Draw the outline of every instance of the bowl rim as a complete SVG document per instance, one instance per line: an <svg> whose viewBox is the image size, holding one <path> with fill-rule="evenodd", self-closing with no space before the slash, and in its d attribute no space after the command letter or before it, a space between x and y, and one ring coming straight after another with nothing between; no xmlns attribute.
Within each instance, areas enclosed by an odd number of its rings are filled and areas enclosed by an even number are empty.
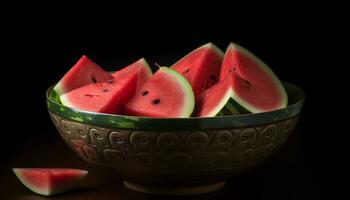
<svg viewBox="0 0 350 200"><path fill-rule="evenodd" d="M288 94L288 102L293 98L295 98L292 103L285 108L267 112L225 116L209 117L172 118L155 118L147 117L129 116L113 114L98 113L80 110L65 106L55 101L52 96L52 92L55 85L48 88L46 92L46 100L48 111L51 113L70 120L109 128L130 129L165 129L203 129L234 128L252 126L257 126L263 124L271 124L298 116L301 111L305 101L305 94L303 90L296 85L286 82L282 82ZM289 93L294 93L292 98Z"/></svg>

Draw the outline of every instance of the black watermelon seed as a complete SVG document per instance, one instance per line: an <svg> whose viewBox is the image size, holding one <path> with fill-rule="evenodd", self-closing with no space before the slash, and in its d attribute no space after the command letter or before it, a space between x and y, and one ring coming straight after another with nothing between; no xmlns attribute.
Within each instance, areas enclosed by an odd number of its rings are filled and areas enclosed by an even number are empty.
<svg viewBox="0 0 350 200"><path fill-rule="evenodd" d="M107 89L103 89L102 92L109 92L109 90Z"/></svg>
<svg viewBox="0 0 350 200"><path fill-rule="evenodd" d="M152 103L156 105L159 104L160 104L160 99L155 99L155 101L154 99Z"/></svg>
<svg viewBox="0 0 350 200"><path fill-rule="evenodd" d="M144 91L142 94L142 96L146 96L149 92L148 91Z"/></svg>
<svg viewBox="0 0 350 200"><path fill-rule="evenodd" d="M251 86L251 83L249 81L245 80L244 81L244 82L247 86Z"/></svg>
<svg viewBox="0 0 350 200"><path fill-rule="evenodd" d="M96 81L95 77L92 77L92 81L95 83L97 83L97 79Z"/></svg>
<svg viewBox="0 0 350 200"><path fill-rule="evenodd" d="M191 69L186 69L184 72L185 74L189 72L190 70Z"/></svg>
<svg viewBox="0 0 350 200"><path fill-rule="evenodd" d="M114 80L109 80L111 81L106 82L111 84L114 83Z"/></svg>
<svg viewBox="0 0 350 200"><path fill-rule="evenodd" d="M249 81L245 80L244 79L244 83L245 87L249 90L252 90L252 85Z"/></svg>
<svg viewBox="0 0 350 200"><path fill-rule="evenodd" d="M213 75L211 75L210 79L216 82L217 80L217 78Z"/></svg>

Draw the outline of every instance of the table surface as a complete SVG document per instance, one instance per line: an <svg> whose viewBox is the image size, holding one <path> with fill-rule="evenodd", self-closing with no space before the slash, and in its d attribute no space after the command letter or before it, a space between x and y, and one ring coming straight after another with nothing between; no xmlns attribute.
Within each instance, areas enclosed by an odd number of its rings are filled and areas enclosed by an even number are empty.
<svg viewBox="0 0 350 200"><path fill-rule="evenodd" d="M305 158L302 134L305 131L297 126L284 146L274 155L258 167L240 176L229 179L223 189L212 193L185 197L165 196L160 196L140 193L132 191L126 188L121 184L121 180L111 177L105 172L88 165L72 152L67 145L66 146L54 129L45 136L41 136L29 142L18 152L11 158L0 164L0 199L9 200L42 200L46 199L63 200L72 200L79 199L88 200L99 199L99 200L126 199L203 199L207 200L212 199L306 199L320 199L320 188L318 180L313 174L311 166ZM12 167L54 167L79 168L89 170L89 175L75 188L70 191L60 195L52 197L43 197L32 192L23 186L11 171Z"/></svg>

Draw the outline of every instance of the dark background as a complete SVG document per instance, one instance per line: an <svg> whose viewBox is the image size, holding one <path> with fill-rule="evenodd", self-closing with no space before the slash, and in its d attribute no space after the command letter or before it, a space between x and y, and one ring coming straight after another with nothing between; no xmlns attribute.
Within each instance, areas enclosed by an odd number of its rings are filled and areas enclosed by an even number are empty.
<svg viewBox="0 0 350 200"><path fill-rule="evenodd" d="M118 70L144 56L153 67L155 62L161 65L170 65L183 56L194 49L208 42L212 42L224 51L231 41L240 44L254 53L268 64L275 72L281 80L293 83L305 90L307 97L305 108L296 132L286 147L285 153L279 153L280 157L290 157L288 161L294 163L297 170L296 174L301 174L307 177L299 196L301 200L304 193L311 197L319 197L320 166L319 168L320 134L315 127L319 127L319 122L314 113L318 113L322 102L318 101L321 89L318 84L322 78L323 65L315 62L320 59L318 33L314 19L294 16L290 18L281 19L277 16L265 20L258 17L241 24L232 21L226 15L215 18L197 16L190 20L175 20L171 19L167 21L140 17L133 20L126 15L108 24L89 21L85 18L69 24L63 24L53 29L33 32L29 29L22 38L17 37L12 40L14 45L8 49L12 63L8 68L9 73L16 74L15 83L7 84L5 91L12 95L12 98L6 98L5 102L12 106L5 106L4 110L8 113L5 126L11 131L4 131L2 137L6 144L1 146L1 158L0 165L6 174L9 166L23 150L39 145L41 138L52 138L59 139L53 125L49 119L45 103L45 92L48 87L56 83L64 74L84 53L106 70ZM3 74L3 80L11 79ZM165 13L159 13L160 18Z"/></svg>

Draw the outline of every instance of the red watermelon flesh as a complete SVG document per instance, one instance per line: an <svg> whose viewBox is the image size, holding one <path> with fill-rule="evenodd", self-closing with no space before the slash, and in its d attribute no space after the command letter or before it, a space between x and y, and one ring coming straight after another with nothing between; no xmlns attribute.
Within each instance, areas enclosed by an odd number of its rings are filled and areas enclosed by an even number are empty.
<svg viewBox="0 0 350 200"><path fill-rule="evenodd" d="M140 79L144 82L151 76L151 72L147 63L144 59L142 59L127 67L128 68L133 70L127 73L119 73L117 72L113 75L114 79L107 82L98 83L92 84L79 88L61 96L60 99L63 105L86 111L103 113L116 114L122 114L124 105L133 97L136 92Z"/></svg>
<svg viewBox="0 0 350 200"><path fill-rule="evenodd" d="M193 91L188 81L182 75L175 71L169 68L165 67L160 67L160 68L149 81L146 82L136 94L127 104L125 108L126 114L131 115L150 117L167 118L177 118L188 117L192 114L194 107L194 100L195 102Z"/></svg>
<svg viewBox="0 0 350 200"><path fill-rule="evenodd" d="M213 85L218 82L219 79L221 66L224 54L221 50L212 43L207 44L202 46L193 51L180 60L174 64L171 68L177 71L187 78L191 85L193 89L195 96L198 97L204 90L209 88Z"/></svg>
<svg viewBox="0 0 350 200"><path fill-rule="evenodd" d="M232 90L232 76L227 76L226 78L202 93L197 102L197 109L196 116L201 117L213 117L217 115L224 107L232 96L233 95Z"/></svg>
<svg viewBox="0 0 350 200"><path fill-rule="evenodd" d="M266 112L286 107L288 99L285 89L280 81L274 73L263 61L247 50L237 44L231 43L226 52L223 63L221 74L221 79L231 73L236 74L233 77L233 91L235 96L235 100L248 110L253 113Z"/></svg>
<svg viewBox="0 0 350 200"><path fill-rule="evenodd" d="M82 57L64 76L58 83L55 87L54 89L58 95L62 95L73 90L92 83L104 82L113 79L113 77L107 72L102 69L102 68L92 61L86 56L82 56Z"/></svg>
<svg viewBox="0 0 350 200"><path fill-rule="evenodd" d="M56 169L34 168L18 168L13 170L20 181L29 189L36 193L43 195L49 196L61 193L66 191L72 188L82 179L89 173L85 170L71 169Z"/></svg>
<svg viewBox="0 0 350 200"><path fill-rule="evenodd" d="M118 71L111 75L115 78L119 78L118 77L123 75L124 77L124 74L128 74L138 72L137 89L138 89L143 86L148 79L152 76L152 71L147 62L144 58L143 58L134 63L134 64L124 68L123 69Z"/></svg>

